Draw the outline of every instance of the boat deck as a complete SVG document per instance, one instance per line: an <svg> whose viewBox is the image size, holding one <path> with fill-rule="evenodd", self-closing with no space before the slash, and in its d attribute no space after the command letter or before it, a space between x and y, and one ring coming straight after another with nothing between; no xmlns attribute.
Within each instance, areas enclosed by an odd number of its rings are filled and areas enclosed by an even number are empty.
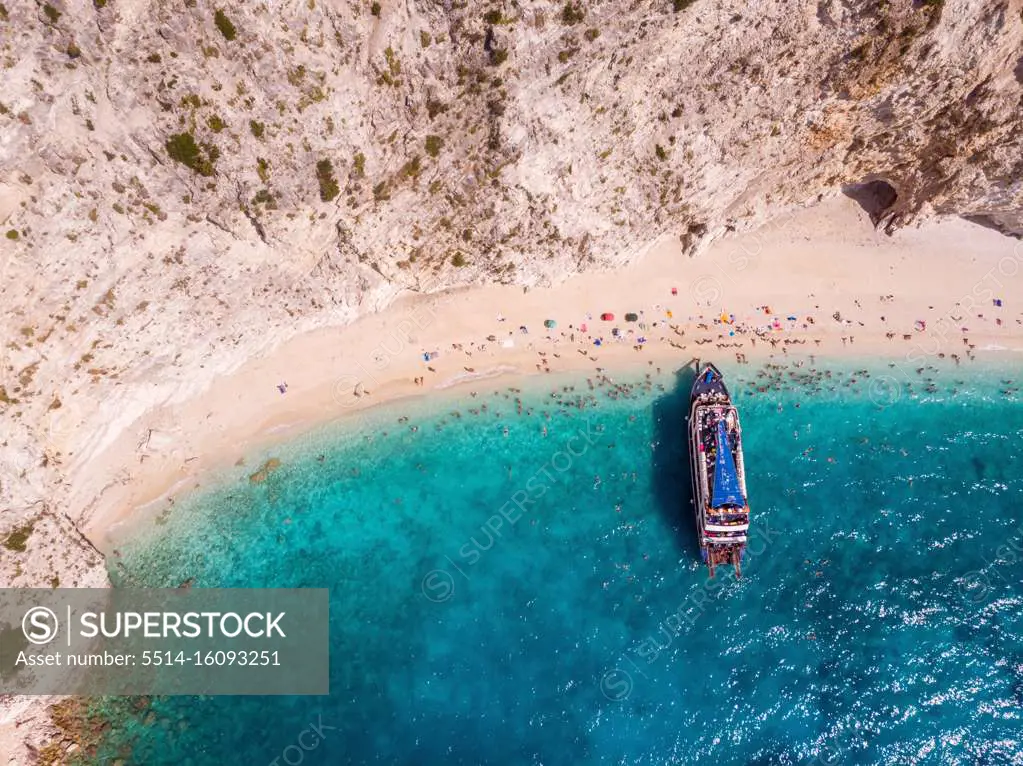
<svg viewBox="0 0 1023 766"><path fill-rule="evenodd" d="M733 564L738 575L747 539L749 524L741 429L737 408L732 403L721 373L712 365L707 365L701 371L693 386L689 420L689 448L693 478L693 500L702 553L714 577L715 565Z"/></svg>

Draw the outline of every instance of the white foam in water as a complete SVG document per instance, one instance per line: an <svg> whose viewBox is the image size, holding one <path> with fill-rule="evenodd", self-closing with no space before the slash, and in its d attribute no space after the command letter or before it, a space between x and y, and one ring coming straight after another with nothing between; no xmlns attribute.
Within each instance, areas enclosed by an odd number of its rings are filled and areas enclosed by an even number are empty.
<svg viewBox="0 0 1023 766"><path fill-rule="evenodd" d="M997 546L1017 533L1023 487L1016 451L1023 413L1015 398L999 394L998 378L951 367L932 374L944 400L923 404L908 397L881 408L866 395L869 377L849 386L842 370L812 385L837 389L816 398L784 378L757 377L754 366L728 370L734 394L759 384L768 390L740 396L752 521L768 540L746 563L743 580L709 580L694 545L684 442L685 394L667 373L637 395L613 399L581 377L534 381L520 394L497 382L479 386L477 399L452 390L428 407L383 408L358 438L326 430L279 453L284 465L261 483L249 483L250 467L212 493L179 500L154 539L122 546L123 580L148 584L330 586L332 595L332 693L330 698L159 700L154 725L115 728L110 735L111 760L131 731L133 759L148 764L269 763L316 714L335 728L308 763L516 763L573 764L693 762L702 756L729 763L894 763L922 758L947 763L1000 762L998 753L1020 752L1019 720L1010 719L1023 675L1023 556L993 563ZM592 418L594 441L562 471L551 469L551 459ZM532 476L544 484L513 522L490 523ZM580 410L565 403L593 394L599 406ZM970 381L953 395L954 379Z"/></svg>

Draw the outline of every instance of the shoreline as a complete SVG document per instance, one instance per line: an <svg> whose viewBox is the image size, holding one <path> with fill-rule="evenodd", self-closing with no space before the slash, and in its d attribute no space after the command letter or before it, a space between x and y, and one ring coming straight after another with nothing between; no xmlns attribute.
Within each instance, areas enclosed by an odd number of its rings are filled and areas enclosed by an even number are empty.
<svg viewBox="0 0 1023 766"><path fill-rule="evenodd" d="M434 408L459 394L462 404L470 403L463 398L473 384L479 384L481 396L511 389L532 393L528 388L546 389L541 383L552 379L537 372L504 369L492 375L481 374L471 379L454 381L427 391L409 393L372 402L359 409L324 420L315 419L272 427L260 433L239 450L237 459L212 460L177 480L158 495L135 507L132 512L118 515L99 527L105 544L101 549L107 554L114 550L113 542L136 538L137 534L154 531L148 524L184 496L216 490L228 482L243 480L245 474L260 471L267 461L282 459L281 450L307 438L320 439L327 432L348 429L350 433L359 433L359 428L380 423L367 423L368 418L393 414L402 403L415 407L430 403ZM805 368L852 373L853 368L867 370L874 381L886 377L877 374L897 363L902 355L881 355L868 358L857 354L834 355L797 352L791 355L767 354L749 360L748 366L755 369L772 364ZM958 368L973 375L1002 374L1014 371L1006 354L994 353L981 356L965 366L956 367L951 360L933 360L928 367L947 377ZM601 373L612 382L619 379L632 384L649 371L648 366L635 361L630 365L617 366ZM582 380L587 369L560 370L551 377L560 384L567 378ZM658 374L667 375L684 367L689 360L678 359L661 361L672 369L658 368ZM887 375L899 383L922 383L918 375ZM890 389L883 385L875 394L883 399L889 394ZM733 367L734 361L720 363L726 369Z"/></svg>
<svg viewBox="0 0 1023 766"><path fill-rule="evenodd" d="M138 512L203 484L203 477L256 452L387 404L552 373L613 371L618 376L650 366L681 366L695 356L733 363L738 353L751 363L816 354L825 359L885 358L909 369L944 358L1008 359L1023 352L1023 243L955 218L887 237L874 231L864 213L849 199L836 198L755 231L718 242L703 257L684 258L672 240L652 244L641 261L620 273L584 273L554 287L524 291L521 287L493 286L402 299L381 313L368 315L345 327L318 328L298 335L221 377L199 394L152 409L97 449L73 456L68 473L71 515L100 550L109 551L109 534ZM616 326L625 340L616 343L610 334ZM615 314L614 322L599 321L603 311ZM734 316L734 323L721 323L721 311ZM622 321L629 311L639 314L637 322ZM542 327L547 318L558 322L553 330ZM995 307L986 292L1004 301ZM440 352L427 363L422 353Z"/></svg>

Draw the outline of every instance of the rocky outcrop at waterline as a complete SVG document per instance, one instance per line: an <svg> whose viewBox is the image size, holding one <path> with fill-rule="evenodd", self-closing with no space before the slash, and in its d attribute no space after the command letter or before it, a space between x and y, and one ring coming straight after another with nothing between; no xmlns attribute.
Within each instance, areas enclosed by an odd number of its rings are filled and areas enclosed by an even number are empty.
<svg viewBox="0 0 1023 766"><path fill-rule="evenodd" d="M671 233L695 256L711 240L824 196L846 192L865 203L875 223L888 232L934 215L962 215L1012 234L1023 232L1023 1L922 1L718 2L691 0L520 3L279 0L219 6L196 0L4 0L0 10L0 425L0 570L7 585L44 586L104 581L103 563L74 529L103 488L81 490L90 460L108 450L144 412L203 388L212 379L291 335L313 327L346 323L407 291L433 292L471 283L547 284L582 270L620 267L659 234ZM141 462L161 435L151 433L134 448Z"/></svg>

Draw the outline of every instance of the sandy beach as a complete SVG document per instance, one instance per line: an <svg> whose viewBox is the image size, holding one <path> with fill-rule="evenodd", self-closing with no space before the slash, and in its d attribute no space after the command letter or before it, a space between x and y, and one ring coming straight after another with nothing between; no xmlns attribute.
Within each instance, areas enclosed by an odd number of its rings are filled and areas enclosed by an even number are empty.
<svg viewBox="0 0 1023 766"><path fill-rule="evenodd" d="M757 362L773 355L818 354L824 357L885 357L908 371L943 358L950 364L1023 353L1023 243L956 218L887 236L874 230L864 212L851 200L838 196L747 234L721 240L697 258L683 257L675 240L652 243L636 267L616 273L586 273L545 289L498 286L406 298L381 313L368 316L346 327L316 330L296 337L223 376L201 394L150 410L126 427L111 430L71 457L70 514L102 550L109 542L105 533L139 508L201 485L205 472L236 463L246 454L368 407L458 386L485 386L500 377L592 370L623 372L639 367L682 365L690 359Z"/></svg>
<svg viewBox="0 0 1023 766"><path fill-rule="evenodd" d="M1012 608L1023 596L1023 557L976 587L1007 540L1022 541L1017 486L1023 339L1023 2L666 3L167 3L150 0L2 2L4 93L0 97L0 431L0 577L9 589L107 588L133 583L329 588L330 695L228 701L158 695L96 700L23 695L34 669L0 675L0 764L90 762L227 764L261 762L564 762L723 761L1000 762L1023 748L1008 711L1023 704L1023 671L1010 637ZM682 441L688 378L674 374L696 360L720 366L747 419L757 523L787 529L757 582L703 620L632 702L607 694L602 663L704 585L677 502L697 507ZM474 596L442 615L419 583L480 526L474 517L562 434L541 423L594 405L611 440L592 471L573 474L479 579ZM323 714L329 738L313 753L290 720ZM589 389L562 412L537 404ZM836 562L817 577L810 558Z"/></svg>

